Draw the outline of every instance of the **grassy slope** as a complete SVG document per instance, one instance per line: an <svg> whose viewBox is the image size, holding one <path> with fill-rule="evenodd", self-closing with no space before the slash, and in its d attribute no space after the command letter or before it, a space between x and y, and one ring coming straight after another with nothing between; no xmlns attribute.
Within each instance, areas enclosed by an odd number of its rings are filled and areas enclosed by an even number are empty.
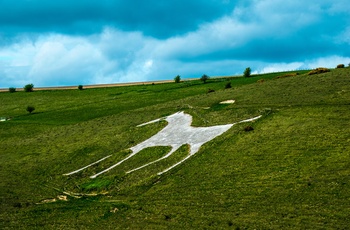
<svg viewBox="0 0 350 230"><path fill-rule="evenodd" d="M0 94L0 116L14 117L11 121L0 123L0 177L0 192L1 200L0 227L21 228L127 228L215 228L233 227L238 228L345 228L349 225L350 201L350 126L350 68L333 70L329 73L309 76L303 75L279 79L273 78L283 73L263 75L247 79L230 79L233 89L223 90L227 81L218 80L203 84L199 82L82 90L52 91L5 93ZM192 115L196 126L207 126L230 123L260 114L264 117L251 125L256 129L252 132L243 132L244 124L235 126L221 136L208 143L191 159L164 175L154 176L158 172L187 155L188 147L184 146L168 159L129 175L123 173L128 170L165 154L170 148L161 147L146 149L133 159L94 180L87 177L107 167L128 154L126 149L148 138L164 127L164 123L153 124L139 128L135 125L179 111L184 110ZM63 195L64 191L80 193L109 193L95 197L69 198L68 200L45 204L36 204L43 200ZM66 177L61 175L110 154L114 155L107 161L74 176ZM235 98L236 104L221 107L217 102ZM36 107L35 114L27 115L24 108L30 104ZM214 93L206 94L208 88L215 89ZM267 79L262 83L255 83L260 78Z"/></svg>

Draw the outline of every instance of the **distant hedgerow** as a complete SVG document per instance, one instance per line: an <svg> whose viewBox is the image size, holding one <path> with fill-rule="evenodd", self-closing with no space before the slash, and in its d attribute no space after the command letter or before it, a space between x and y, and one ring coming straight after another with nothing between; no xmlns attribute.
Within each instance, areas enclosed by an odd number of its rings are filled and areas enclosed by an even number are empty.
<svg viewBox="0 0 350 230"><path fill-rule="evenodd" d="M281 75L276 77L276 79L284 78L289 77L296 76L299 74L297 73L289 73L287 74Z"/></svg>
<svg viewBox="0 0 350 230"><path fill-rule="evenodd" d="M331 71L327 68L320 67L318 68L317 68L309 72L308 75L318 74L323 73L329 72Z"/></svg>

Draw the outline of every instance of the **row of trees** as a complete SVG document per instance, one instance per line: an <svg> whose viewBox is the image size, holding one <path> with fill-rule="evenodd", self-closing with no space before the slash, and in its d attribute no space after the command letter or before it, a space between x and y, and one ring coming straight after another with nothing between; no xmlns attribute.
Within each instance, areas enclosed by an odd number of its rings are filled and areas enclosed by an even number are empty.
<svg viewBox="0 0 350 230"><path fill-rule="evenodd" d="M34 88L34 85L32 84L28 84L23 87L23 88L25 92L33 92ZM16 88L14 87L10 87L9 90L10 93L12 93L16 92Z"/></svg>
<svg viewBox="0 0 350 230"><path fill-rule="evenodd" d="M33 92L34 90L34 85L32 84L28 84L23 87L25 92ZM244 72L243 76L246 77L250 77L251 73L251 71L250 67L247 67ZM211 77L207 76L209 75L203 74L200 79L203 83L206 83L209 78ZM181 78L180 75L177 75L174 79L175 83L179 83L181 82ZM16 92L16 88L12 87L10 87L9 90L10 93ZM81 85L79 85L78 88L79 90L83 90L83 86Z"/></svg>
<svg viewBox="0 0 350 230"><path fill-rule="evenodd" d="M243 76L246 77L250 77L251 75L251 68L249 67L247 67L243 73ZM200 80L204 83L206 83L206 82L210 77L207 75L205 74L201 76ZM181 78L180 75L177 75L174 79L175 83L179 83L181 82Z"/></svg>
<svg viewBox="0 0 350 230"><path fill-rule="evenodd" d="M33 92L34 88L34 85L32 84L28 84L24 86L24 91L27 92ZM252 68L248 67L244 70L243 75L246 78L251 76L251 69ZM211 77L207 76L209 75L203 74L200 79L203 83L207 83L205 82ZM181 77L182 76L178 75L174 78L175 83L180 83L181 81ZM16 92L16 88L12 87L10 87L9 90L10 93ZM337 65L337 68L344 68L345 66L344 64L341 64ZM78 88L79 90L83 90L83 86L81 85L79 85ZM350 63L349 62L348 67L350 67Z"/></svg>
<svg viewBox="0 0 350 230"><path fill-rule="evenodd" d="M23 88L25 92L33 92L34 90L34 85L32 84L28 84L23 87ZM16 92L16 88L14 87L10 87L9 90L10 93L12 93ZM79 90L83 90L83 85L79 85L78 88Z"/></svg>

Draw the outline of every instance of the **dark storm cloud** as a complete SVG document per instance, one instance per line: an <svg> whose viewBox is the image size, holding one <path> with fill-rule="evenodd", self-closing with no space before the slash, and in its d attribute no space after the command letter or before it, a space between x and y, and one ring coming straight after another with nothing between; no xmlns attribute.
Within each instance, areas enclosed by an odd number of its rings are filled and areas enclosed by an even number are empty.
<svg viewBox="0 0 350 230"><path fill-rule="evenodd" d="M211 75L241 74L246 67L250 66L254 72L263 72L320 67L334 67L338 64L342 63L347 65L350 61L350 5L347 0L322 0L314 1L292 0L190 0L122 0L111 1L105 0L96 1L84 0L69 1L27 0L0 0L0 88L14 86L18 87L31 82L38 86L87 84L171 79L179 74L184 78L192 78L199 77L204 73Z"/></svg>
<svg viewBox="0 0 350 230"><path fill-rule="evenodd" d="M215 19L231 12L234 6L233 2L227 2L219 0L208 0L204 1L196 0L179 0L173 1L151 0L114 0L103 0L99 1L91 0L59 1L33 0L19 0L15 2L11 0L2 0L0 3L0 28L3 34L8 35L12 35L25 32L38 33L53 32L69 34L85 34L98 33L106 26L113 26L119 29L127 31L142 31L145 35L160 38L164 38L188 32L197 28L199 24L211 21Z"/></svg>

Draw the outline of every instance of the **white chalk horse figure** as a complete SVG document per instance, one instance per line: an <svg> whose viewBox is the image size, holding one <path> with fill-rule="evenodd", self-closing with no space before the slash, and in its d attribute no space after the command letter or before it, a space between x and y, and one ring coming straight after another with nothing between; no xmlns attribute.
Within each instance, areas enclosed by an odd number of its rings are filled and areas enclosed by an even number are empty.
<svg viewBox="0 0 350 230"><path fill-rule="evenodd" d="M159 146L170 146L172 147L171 151L162 157L156 160L129 171L126 173L131 173L168 157L183 145L188 143L190 146L190 153L185 158L163 171L158 173L158 175L165 173L183 162L198 152L201 146L207 142L224 133L234 125L240 123L253 121L260 118L262 116L259 116L245 120L232 124L222 125L207 127L191 127L192 120L192 116L188 115L183 112L177 112L175 114L148 122L137 126L138 127L164 120L168 121L168 125L159 132L150 138L129 149L133 152L122 160L102 171L90 177L94 178L114 168L135 155L145 148ZM63 175L72 175L104 160L111 156L111 154L89 165L72 172Z"/></svg>

